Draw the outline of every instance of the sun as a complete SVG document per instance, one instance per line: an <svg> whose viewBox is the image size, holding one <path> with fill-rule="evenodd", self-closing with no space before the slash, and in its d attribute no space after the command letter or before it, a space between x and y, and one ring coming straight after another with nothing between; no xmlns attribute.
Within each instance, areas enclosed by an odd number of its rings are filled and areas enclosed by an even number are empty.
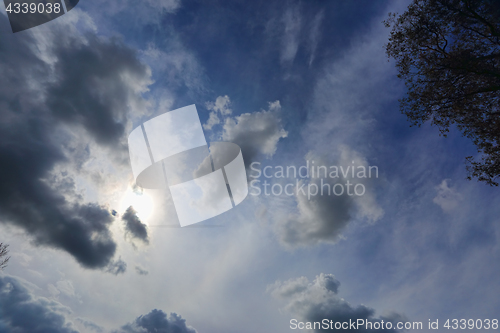
<svg viewBox="0 0 500 333"><path fill-rule="evenodd" d="M128 188L121 201L120 206L120 212L123 214L128 207L132 206L137 213L137 215L141 221L145 224L152 214L154 209L153 200L151 196L144 191L134 191L130 188Z"/></svg>

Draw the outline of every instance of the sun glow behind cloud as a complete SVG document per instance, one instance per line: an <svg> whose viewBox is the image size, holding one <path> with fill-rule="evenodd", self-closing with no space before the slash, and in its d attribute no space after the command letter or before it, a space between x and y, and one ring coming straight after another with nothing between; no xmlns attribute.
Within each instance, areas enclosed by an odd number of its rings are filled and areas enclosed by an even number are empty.
<svg viewBox="0 0 500 333"><path fill-rule="evenodd" d="M132 206L137 213L137 215L142 222L147 224L148 219L150 218L154 210L154 206L152 197L144 191L139 192L132 189L128 188L122 199L120 203L120 214L124 214L128 207Z"/></svg>

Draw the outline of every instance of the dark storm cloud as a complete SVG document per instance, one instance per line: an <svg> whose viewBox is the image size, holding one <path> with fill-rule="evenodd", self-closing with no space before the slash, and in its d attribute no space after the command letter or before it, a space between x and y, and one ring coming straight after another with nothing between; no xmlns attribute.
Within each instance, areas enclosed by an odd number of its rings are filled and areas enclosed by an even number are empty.
<svg viewBox="0 0 500 333"><path fill-rule="evenodd" d="M138 216L137 217L136 212L131 205L126 211L122 217L122 219L124 222L126 231L134 238L136 238L142 241L146 244L149 244L149 240L146 225L142 223Z"/></svg>
<svg viewBox="0 0 500 333"><path fill-rule="evenodd" d="M172 312L167 319L167 314L160 310L155 309L146 315L140 316L132 323L123 326L120 331L115 332L118 333L154 333L158 332L167 333L196 333L197 331L193 328L186 325L186 321L176 314Z"/></svg>
<svg viewBox="0 0 500 333"><path fill-rule="evenodd" d="M134 89L140 89L140 85L136 87L137 82L147 82L149 78L149 69L137 59L136 53L117 39L105 41L95 36L89 36L87 44L75 43L69 46L61 45L56 48L55 53L58 59L55 68L55 74L58 78L57 82L50 86L47 97L47 105L55 116L63 121L82 125L100 143L108 145L116 145L124 135L125 119L129 101L134 99L137 93Z"/></svg>
<svg viewBox="0 0 500 333"><path fill-rule="evenodd" d="M78 333L67 320L66 316L70 311L60 303L43 298L38 298L32 295L21 280L17 278L8 276L0 276L0 333L8 333L12 332L27 333L44 333L48 332L55 333Z"/></svg>
<svg viewBox="0 0 500 333"><path fill-rule="evenodd" d="M89 268L105 268L110 262L116 251L116 245L112 238L109 227L113 219L108 210L98 204L82 203L79 196L72 190L73 180L67 174L54 172L55 166L71 162L73 158L67 137L61 129L61 120L82 124L97 142L119 146L126 109L118 110L123 104L126 82L130 81L130 94L137 93L136 84L142 68L144 77L149 75L146 70L126 47L117 41L107 41L88 36L88 44L78 40L81 36L72 37L64 34L64 29L59 29L59 39L53 41L56 76L52 70L52 66L43 60L36 47L36 41L31 34L2 34L0 41L0 140L0 223L8 223L20 227L33 237L35 244L47 246L68 252L83 266ZM7 24L5 16L0 15L0 24ZM97 73L94 67L103 72Z"/></svg>
<svg viewBox="0 0 500 333"><path fill-rule="evenodd" d="M62 249L68 252L85 267L93 268L105 266L115 253L116 245L112 239L108 228L112 221L112 217L106 209L95 204L88 204L70 203L62 195L43 180L47 176L48 172L56 163L64 160L61 150L51 141L48 133L49 127L47 123L30 115L27 115L7 124L3 121L0 125L0 214L2 223L10 223L21 227L34 237L36 244Z"/></svg>
<svg viewBox="0 0 500 333"><path fill-rule="evenodd" d="M275 298L287 301L286 309L295 315L298 320L305 322L320 322L324 319L332 320L334 322L343 322L356 321L360 319L374 323L383 321L385 322L390 321L394 326L400 321L406 321L406 317L396 313L386 317L374 317L375 311L363 305L353 306L338 295L338 290L340 286L340 282L331 274L324 274L322 273L311 282L307 278L303 277L282 282L278 281L268 289ZM356 332L399 332L394 329L370 329L365 326L358 329L345 329L341 331ZM314 332L319 332L324 330L319 329Z"/></svg>

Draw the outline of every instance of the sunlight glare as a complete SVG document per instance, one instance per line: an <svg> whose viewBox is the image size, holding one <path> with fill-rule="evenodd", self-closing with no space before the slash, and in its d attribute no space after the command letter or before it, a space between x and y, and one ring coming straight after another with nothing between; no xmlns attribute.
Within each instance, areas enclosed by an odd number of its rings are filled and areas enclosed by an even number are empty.
<svg viewBox="0 0 500 333"><path fill-rule="evenodd" d="M152 197L143 191L143 193L138 193L129 188L126 193L121 202L120 208L122 215L131 205L137 213L137 215L141 221L141 222L146 223L148 219L153 213L153 202Z"/></svg>

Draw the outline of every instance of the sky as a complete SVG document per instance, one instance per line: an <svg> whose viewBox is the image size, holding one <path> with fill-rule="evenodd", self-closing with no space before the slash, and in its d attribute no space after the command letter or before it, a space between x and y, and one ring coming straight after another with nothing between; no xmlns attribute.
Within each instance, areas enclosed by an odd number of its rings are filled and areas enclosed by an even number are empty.
<svg viewBox="0 0 500 333"><path fill-rule="evenodd" d="M403 13L409 1L278 1L110 0L106 2L83 0L70 12L46 24L13 34L4 7L0 8L0 241L9 245L11 261L0 274L0 332L96 332L237 333L309 331L291 328L291 320L298 322L366 320L373 322L423 322L422 332L428 332L428 321L455 319L500 319L499 189L466 178L465 157L478 155L474 146L453 127L446 138L428 124L412 128L398 107L406 91L385 51L389 30L381 23L390 12ZM195 103L207 142L230 141L241 147L251 192L241 204L220 215L190 227L181 228L170 192L136 187L130 163L127 139L132 130L155 116ZM356 173L338 171L338 177L279 175L286 167L314 171L314 166L356 168ZM349 181L363 194L312 195L308 190L327 186L341 188ZM307 190L273 194L288 184ZM402 330L359 328L359 332L398 332ZM372 167L371 177L360 177L358 171ZM265 195L264 180L270 184Z"/></svg>

